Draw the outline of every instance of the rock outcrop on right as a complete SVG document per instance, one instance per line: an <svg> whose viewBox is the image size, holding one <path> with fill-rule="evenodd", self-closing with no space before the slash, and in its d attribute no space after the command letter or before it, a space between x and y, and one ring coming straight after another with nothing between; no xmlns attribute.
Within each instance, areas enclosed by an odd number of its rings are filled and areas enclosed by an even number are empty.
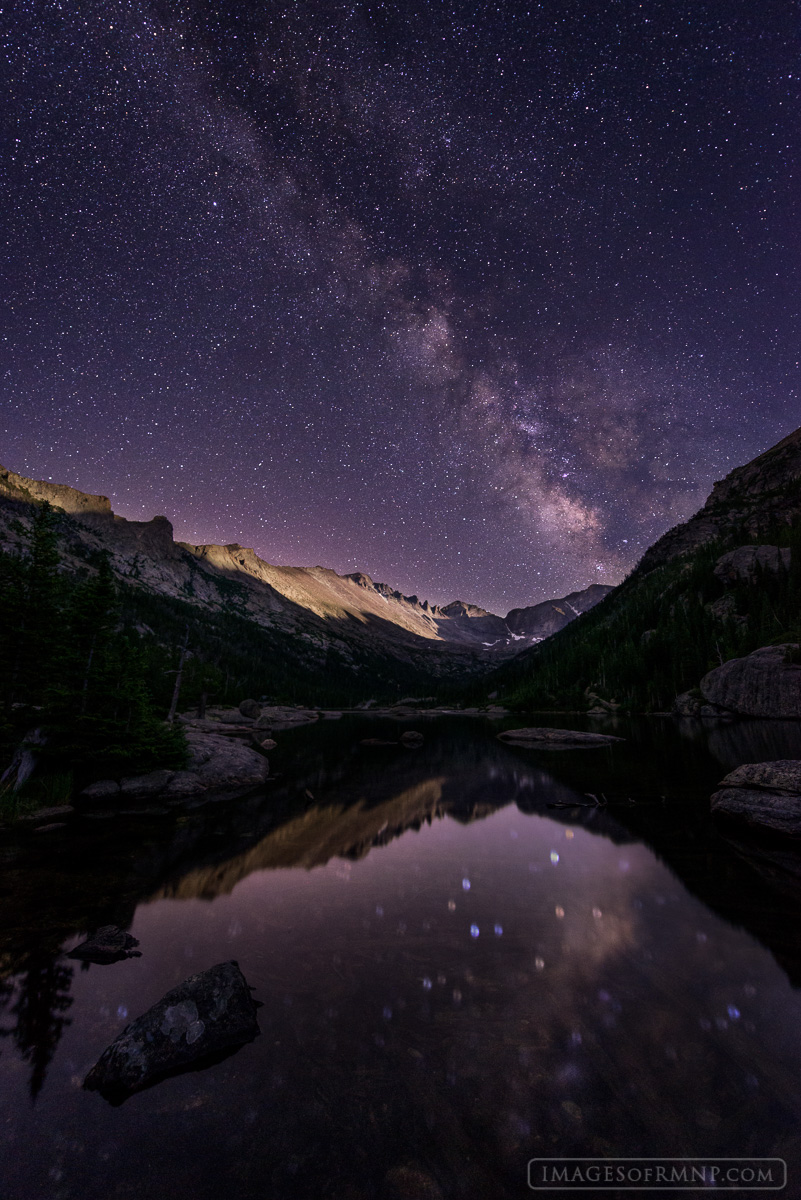
<svg viewBox="0 0 801 1200"><path fill-rule="evenodd" d="M686 522L671 529L649 548L631 574L601 602L487 677L487 696L495 692L507 706L525 711L674 712L686 717L761 717L801 719L801 674L794 657L801 638L801 433L801 428L715 484L707 503Z"/></svg>
<svg viewBox="0 0 801 1200"><path fill-rule="evenodd" d="M801 760L780 760L778 761L742 765L725 777L711 799L712 812L758 829L801 838Z"/></svg>
<svg viewBox="0 0 801 1200"><path fill-rule="evenodd" d="M789 548L781 548L769 545L744 545L721 556L714 567L714 575L725 584L736 584L740 582L758 583L761 573L777 574L790 569L791 553Z"/></svg>
<svg viewBox="0 0 801 1200"><path fill-rule="evenodd" d="M746 657L732 659L709 672L700 682L700 690L705 700L719 709L742 716L770 718L801 719L801 658L797 644L783 644L759 648Z"/></svg>
<svg viewBox="0 0 801 1200"><path fill-rule="evenodd" d="M740 531L755 539L777 526L791 525L801 518L801 428L797 430L750 462L733 470L722 480L716 483L705 505L690 519L670 530L646 551L636 570L647 572L673 559L690 553L706 544Z"/></svg>

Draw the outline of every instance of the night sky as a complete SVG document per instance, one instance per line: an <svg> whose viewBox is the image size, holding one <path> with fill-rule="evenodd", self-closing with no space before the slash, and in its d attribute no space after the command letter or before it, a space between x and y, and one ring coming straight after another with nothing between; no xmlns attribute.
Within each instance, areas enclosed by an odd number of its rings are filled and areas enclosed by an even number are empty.
<svg viewBox="0 0 801 1200"><path fill-rule="evenodd" d="M2 5L3 304L0 462L21 473L107 494L120 514L141 520L164 512L185 541L242 542L272 562L357 569L436 602L461 597L501 612L596 582L617 582L656 536L697 509L715 480L801 425L798 395L801 217L799 213L799 16L790 0L546 0L542 3L374 3L166 0L20 0Z"/></svg>

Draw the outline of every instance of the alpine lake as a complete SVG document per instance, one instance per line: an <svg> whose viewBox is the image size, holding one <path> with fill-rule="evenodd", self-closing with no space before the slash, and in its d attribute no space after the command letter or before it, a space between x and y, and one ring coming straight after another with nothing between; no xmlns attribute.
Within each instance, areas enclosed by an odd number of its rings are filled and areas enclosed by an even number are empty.
<svg viewBox="0 0 801 1200"><path fill-rule="evenodd" d="M77 818L66 830L1 837L0 848L0 1195L3 1200L370 1200L502 1200L529 1195L528 1161L547 1157L781 1157L788 1165L786 1196L801 1196L801 851L747 837L711 820L708 799L726 773L741 763L801 757L801 723L537 717L501 720L453 716L407 721L347 716L279 734L266 787L245 797L167 815L145 811L108 819ZM259 1002L259 1037L224 1058L169 1077L115 1105L83 1086L88 1071L125 1026L188 976L234 958ZM605 748L529 750L496 740L504 727L567 724L624 738ZM90 932L113 923L137 937L141 956L99 966L66 957ZM365 738L396 742L404 728L424 733L421 747L362 745Z"/></svg>

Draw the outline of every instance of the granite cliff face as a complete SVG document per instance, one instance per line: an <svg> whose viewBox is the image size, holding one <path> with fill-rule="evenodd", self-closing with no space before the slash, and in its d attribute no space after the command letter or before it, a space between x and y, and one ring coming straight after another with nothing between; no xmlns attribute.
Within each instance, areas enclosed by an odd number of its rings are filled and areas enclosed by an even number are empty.
<svg viewBox="0 0 801 1200"><path fill-rule="evenodd" d="M720 539L727 539L737 534L745 541L758 538L777 526L789 525L801 518L801 427L753 460L735 469L715 485L706 503L692 518L670 530L646 551L637 569L638 573L649 571L674 559L691 553L707 543Z"/></svg>
<svg viewBox="0 0 801 1200"><path fill-rule="evenodd" d="M46 501L63 513L61 555L66 570L82 571L98 552L107 551L115 574L129 585L217 612L234 613L265 628L297 635L321 662L332 648L345 661L353 657L354 646L378 651L439 676L459 675L484 668L488 658L509 656L547 636L602 598L609 589L597 587L528 609L514 610L511 621L459 600L441 608L403 593L360 572L342 576L327 568L274 566L240 544L198 545L174 541L172 523L163 515L141 523L116 516L107 497L86 494L64 485L32 480L0 467L0 546L12 549L20 545L36 505Z"/></svg>

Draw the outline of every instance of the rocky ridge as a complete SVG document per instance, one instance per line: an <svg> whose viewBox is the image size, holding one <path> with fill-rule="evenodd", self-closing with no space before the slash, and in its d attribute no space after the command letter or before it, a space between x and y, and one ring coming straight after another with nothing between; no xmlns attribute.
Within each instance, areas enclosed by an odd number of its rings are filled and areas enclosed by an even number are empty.
<svg viewBox="0 0 801 1200"><path fill-rule="evenodd" d="M707 543L730 536L737 531L748 537L757 538L777 525L788 525L801 518L801 429L798 429L750 462L734 469L722 480L717 482L704 506L689 520L671 529L647 550L636 570L640 573L647 572L676 558L691 553Z"/></svg>
<svg viewBox="0 0 801 1200"><path fill-rule="evenodd" d="M459 600L443 607L404 594L360 571L342 576L325 567L287 567L270 564L239 543L199 545L175 541L171 522L163 515L142 523L115 516L108 497L84 493L64 485L29 479L0 466L0 548L18 548L36 505L46 501L65 515L61 552L66 570L85 570L94 553L108 552L115 575L129 585L183 601L214 612L234 613L263 627L296 635L305 642L308 653L322 660L332 647L345 661L352 660L354 644L392 655L441 676L479 668L488 658L509 656L549 635L600 600L610 589L595 585L580 593L511 612L506 619Z"/></svg>

